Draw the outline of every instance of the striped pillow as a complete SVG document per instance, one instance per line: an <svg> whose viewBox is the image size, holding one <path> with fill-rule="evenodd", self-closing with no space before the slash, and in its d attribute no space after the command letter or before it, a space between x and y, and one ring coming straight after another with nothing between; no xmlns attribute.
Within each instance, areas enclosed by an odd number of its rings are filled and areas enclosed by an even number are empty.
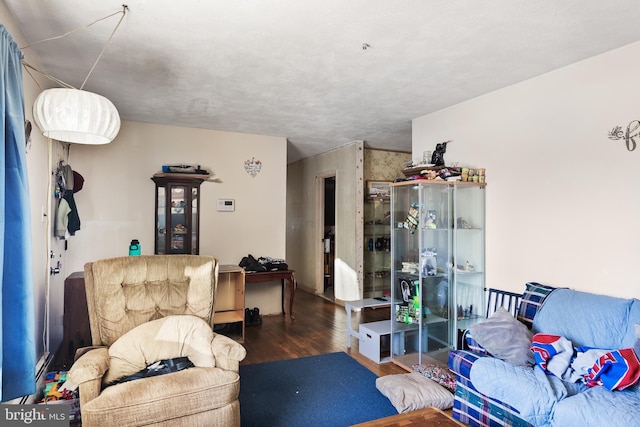
<svg viewBox="0 0 640 427"><path fill-rule="evenodd" d="M526 285L526 289L523 295L518 312L517 319L526 325L531 328L535 314L542 305L546 297L557 288L535 282L528 282Z"/></svg>

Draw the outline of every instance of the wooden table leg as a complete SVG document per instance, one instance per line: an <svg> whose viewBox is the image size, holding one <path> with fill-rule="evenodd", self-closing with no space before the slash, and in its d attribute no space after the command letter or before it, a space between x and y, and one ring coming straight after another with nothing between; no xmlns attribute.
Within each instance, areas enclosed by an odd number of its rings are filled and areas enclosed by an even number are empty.
<svg viewBox="0 0 640 427"><path fill-rule="evenodd" d="M285 313L284 301L285 297L285 280L283 277L281 280L281 308L282 314L284 317Z"/></svg>
<svg viewBox="0 0 640 427"><path fill-rule="evenodd" d="M289 304L290 316L291 320L295 319L293 312L293 308L295 289L296 285L293 271L290 275L289 279L290 289L290 306Z"/></svg>
<svg viewBox="0 0 640 427"><path fill-rule="evenodd" d="M293 306L295 290L295 279L292 271L287 277L281 280L282 286L282 293L281 302L282 314L285 315L285 308L284 304L285 292L285 279L289 284L290 294L289 311L290 319L295 320L293 313Z"/></svg>

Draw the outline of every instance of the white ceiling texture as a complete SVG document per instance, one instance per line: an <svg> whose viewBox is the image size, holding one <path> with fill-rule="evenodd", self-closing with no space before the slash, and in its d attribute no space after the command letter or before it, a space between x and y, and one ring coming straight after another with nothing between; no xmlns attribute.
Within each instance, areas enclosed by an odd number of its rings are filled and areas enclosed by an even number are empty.
<svg viewBox="0 0 640 427"><path fill-rule="evenodd" d="M630 43L640 40L640 8L636 0L395 0L124 0L129 10L84 88L108 97L117 107L123 120L284 137L288 138L288 162L309 157L361 139L366 147L410 151L412 119ZM123 0L3 0L29 43L66 33L122 9ZM79 32L28 48L34 51L44 72L80 88L122 14L118 14Z"/></svg>

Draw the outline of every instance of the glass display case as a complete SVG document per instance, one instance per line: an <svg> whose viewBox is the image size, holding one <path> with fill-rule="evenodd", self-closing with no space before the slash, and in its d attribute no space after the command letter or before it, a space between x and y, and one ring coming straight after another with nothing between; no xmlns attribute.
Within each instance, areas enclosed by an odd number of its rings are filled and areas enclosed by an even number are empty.
<svg viewBox="0 0 640 427"><path fill-rule="evenodd" d="M390 230L391 218L389 196L369 195L365 201L364 234L364 277L363 298L390 297L391 234Z"/></svg>
<svg viewBox="0 0 640 427"><path fill-rule="evenodd" d="M199 254L199 193L201 184L207 176L187 174L157 173L152 178L156 185L155 230L155 254Z"/></svg>
<svg viewBox="0 0 640 427"><path fill-rule="evenodd" d="M394 183L391 190L391 296L392 300L391 323L391 360L411 371L412 364L425 363L425 358L430 358L446 363L449 351L457 347L458 332L481 320L484 306L485 271L485 183L416 180Z"/></svg>

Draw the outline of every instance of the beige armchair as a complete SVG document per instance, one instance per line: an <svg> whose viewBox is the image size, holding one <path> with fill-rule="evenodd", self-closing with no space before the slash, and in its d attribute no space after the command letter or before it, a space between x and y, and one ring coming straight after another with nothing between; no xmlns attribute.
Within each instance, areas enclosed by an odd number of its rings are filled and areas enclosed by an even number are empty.
<svg viewBox="0 0 640 427"><path fill-rule="evenodd" d="M239 389L239 363L247 355L244 347L227 337L212 332L218 271L217 261L213 257L188 255L125 256L85 264L85 282L92 341L92 347L78 350L75 361L68 374L71 381L79 386L82 422L84 427L127 426L240 426ZM196 366L176 372L106 386L111 361L123 362L110 348L124 334L130 340L124 347L134 360L142 358L149 363L156 362L151 355L156 350L163 354L170 348L184 348L189 342L163 346L167 343L138 337L136 333L150 324L185 318L200 322L191 316L201 319L211 327L205 327L215 367ZM112 347L123 347L122 340ZM189 354L177 354L173 357L183 356ZM116 370L114 362L111 373Z"/></svg>

